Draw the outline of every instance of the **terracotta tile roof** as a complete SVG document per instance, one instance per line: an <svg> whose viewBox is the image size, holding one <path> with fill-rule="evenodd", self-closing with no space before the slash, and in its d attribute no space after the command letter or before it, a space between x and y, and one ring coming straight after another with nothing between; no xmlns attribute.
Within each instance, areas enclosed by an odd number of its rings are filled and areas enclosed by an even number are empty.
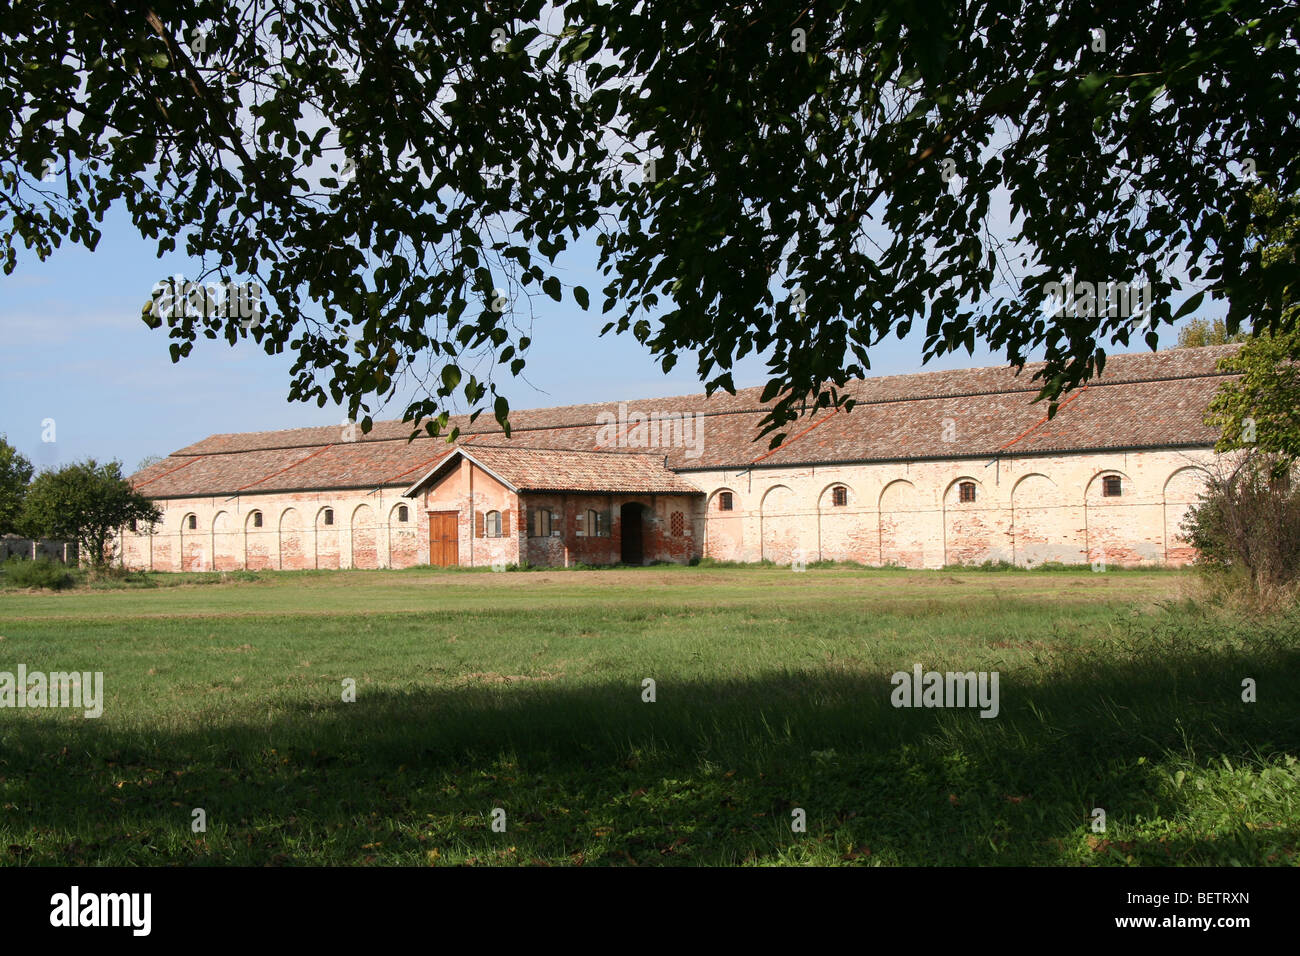
<svg viewBox="0 0 1300 956"><path fill-rule="evenodd" d="M373 443L355 442L320 446L223 452L199 455L175 455L132 476L133 485L151 497L212 496L288 491L406 486L422 468L426 469L453 450L443 442L424 441L410 444L404 441ZM187 466L175 468L182 460Z"/></svg>
<svg viewBox="0 0 1300 956"><path fill-rule="evenodd" d="M520 491L655 493L702 495L702 490L664 466L664 456L603 451L547 450L473 444L457 449ZM440 470L451 461L452 454L433 470ZM412 489L424 481L412 482Z"/></svg>
<svg viewBox="0 0 1300 956"><path fill-rule="evenodd" d="M1018 375L1006 366L869 378L848 384L847 390L859 403L850 413L816 411L789 425L783 446L769 452L768 439L754 440L762 414L761 388L740 389L738 393L635 400L621 403L628 415L670 412L699 415L701 445L691 448L689 431L655 447L610 447L602 438L600 414L619 414L620 402L513 411L509 440L491 418L453 418L461 428L459 444L471 449L540 450L600 453L602 463L619 454L645 457L674 470L1027 454L1089 450L1211 446L1218 436L1202 422L1203 411L1225 377L1215 365L1237 345L1110 356L1103 376L1068 398L1052 421L1045 421L1046 406L1032 402L1040 387L1032 378L1039 365L1028 365ZM421 437L409 442L410 423L378 421L369 435L350 435L340 426L211 436L132 476L137 487L155 498L338 488L406 487L454 450L445 440ZM576 469L573 480L586 480L601 471L594 461ZM559 457L547 456L553 474Z"/></svg>

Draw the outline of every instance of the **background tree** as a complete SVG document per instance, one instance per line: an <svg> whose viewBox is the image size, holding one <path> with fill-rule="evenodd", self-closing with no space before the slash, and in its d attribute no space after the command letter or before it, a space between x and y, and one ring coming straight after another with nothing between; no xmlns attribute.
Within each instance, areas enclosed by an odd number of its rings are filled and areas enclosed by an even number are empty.
<svg viewBox="0 0 1300 956"><path fill-rule="evenodd" d="M168 456L162 455L148 455L141 459L137 466L136 471L138 473L159 462L163 461Z"/></svg>
<svg viewBox="0 0 1300 956"><path fill-rule="evenodd" d="M22 455L0 434L0 534L14 533L17 529L16 525L33 471L30 461Z"/></svg>
<svg viewBox="0 0 1300 956"><path fill-rule="evenodd" d="M1228 333L1225 321L1221 318L1210 320L1198 317L1188 321L1178 332L1177 348L1192 348L1244 342L1248 337L1248 333L1241 331L1234 333Z"/></svg>
<svg viewBox="0 0 1300 956"><path fill-rule="evenodd" d="M1206 411L1206 423L1222 430L1217 450L1253 449L1270 456L1280 471L1300 457L1300 322L1300 304L1285 309L1283 327L1275 332L1265 331L1251 338L1236 354L1219 362L1220 369L1241 376L1222 385ZM1263 190L1255 198L1256 206L1267 209L1269 217L1279 225L1258 236L1258 255L1265 268L1288 274L1292 285L1300 284L1300 265L1297 261L1300 248L1300 196L1283 201L1273 191Z"/></svg>
<svg viewBox="0 0 1300 956"><path fill-rule="evenodd" d="M1263 333L1250 339L1236 355L1219 361L1220 370L1237 373L1240 377L1221 386L1207 409L1206 422L1222 431L1216 450L1224 451L1254 447L1263 452L1279 456L1284 464L1300 458L1300 363L1300 330L1275 334Z"/></svg>
<svg viewBox="0 0 1300 956"><path fill-rule="evenodd" d="M122 528L134 521L142 525L152 525L161 519L161 510L135 491L122 475L120 462L115 461L103 464L89 459L54 470L43 471L32 481L24 505L20 524L29 536L75 540L81 553L98 569L113 559L113 541Z"/></svg>
<svg viewBox="0 0 1300 956"><path fill-rule="evenodd" d="M1282 211L1251 203L1258 182L1291 196L1300 188L1300 8L1267 0L1138 0L1127 4L872 0L826 7L776 0L729 5L693 0L516 0L504 3L219 0L143 5L80 0L9 4L0 15L0 119L14 148L0 160L0 253L12 271L20 243L44 258L65 238L94 248L104 212L119 201L162 255L182 243L209 279L260 283L266 315L239 317L199 296L184 310L149 303L145 321L167 329L174 361L190 353L199 336L295 352L290 398L342 402L361 428L409 375L424 387L404 413L437 433L453 400L508 423L499 379L522 372L530 339L530 295L565 296L555 257L581 236L599 242L607 331L633 334L666 369L692 355L708 391L732 388L733 362L754 351L768 361L772 440L805 402L852 406L838 386L869 369L872 346L923 323L925 360L983 342L1018 366L1036 349L1046 353L1042 395L1049 398L1101 371L1110 345L1157 344L1156 327L1193 313L1207 292L1227 300L1226 328L1279 328L1294 292L1291 273L1262 264L1250 237L1277 228ZM1046 284L1066 278L1150 284L1155 304L1149 326L1122 314L1046 314ZM572 286L572 300L587 309L589 291Z"/></svg>

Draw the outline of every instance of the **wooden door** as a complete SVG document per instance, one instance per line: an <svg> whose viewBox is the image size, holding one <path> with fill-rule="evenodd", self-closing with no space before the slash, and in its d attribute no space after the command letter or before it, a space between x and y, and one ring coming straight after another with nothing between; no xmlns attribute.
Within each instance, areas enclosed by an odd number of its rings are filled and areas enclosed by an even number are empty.
<svg viewBox="0 0 1300 956"><path fill-rule="evenodd" d="M453 567L458 565L458 513L454 511L448 512L433 512L429 514L430 528L430 565L443 567Z"/></svg>

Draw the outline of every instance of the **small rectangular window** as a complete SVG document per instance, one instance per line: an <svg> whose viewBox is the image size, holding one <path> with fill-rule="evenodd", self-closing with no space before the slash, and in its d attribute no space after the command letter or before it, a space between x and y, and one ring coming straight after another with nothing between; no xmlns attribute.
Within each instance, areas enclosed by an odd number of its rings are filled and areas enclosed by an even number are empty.
<svg viewBox="0 0 1300 956"><path fill-rule="evenodd" d="M832 496L832 504L836 507L843 507L847 505L847 489L843 486L838 486L833 489Z"/></svg>
<svg viewBox="0 0 1300 956"><path fill-rule="evenodd" d="M252 517L253 519L252 523L254 527L258 527L259 528L263 526L263 517L262 512L258 511L253 513Z"/></svg>
<svg viewBox="0 0 1300 956"><path fill-rule="evenodd" d="M138 533L138 523L136 519L131 519L129 523L129 530L133 533Z"/></svg>
<svg viewBox="0 0 1300 956"><path fill-rule="evenodd" d="M407 522L409 519L409 513L408 506L403 505L398 507L397 517L399 522Z"/></svg>
<svg viewBox="0 0 1300 956"><path fill-rule="evenodd" d="M960 502L965 503L972 503L976 501L976 486L974 482L961 482L959 486Z"/></svg>
<svg viewBox="0 0 1300 956"><path fill-rule="evenodd" d="M192 514L188 516L188 528L191 530L195 530L197 527L197 520L196 516Z"/></svg>
<svg viewBox="0 0 1300 956"><path fill-rule="evenodd" d="M1121 496L1122 490L1120 476L1106 476L1103 481L1103 495L1106 497L1114 497Z"/></svg>
<svg viewBox="0 0 1300 956"><path fill-rule="evenodd" d="M728 511L733 510L733 496L731 492L724 492L719 493L719 510L724 511Z"/></svg>
<svg viewBox="0 0 1300 956"><path fill-rule="evenodd" d="M325 509L323 516L323 524L329 526L334 524L334 513L332 509Z"/></svg>

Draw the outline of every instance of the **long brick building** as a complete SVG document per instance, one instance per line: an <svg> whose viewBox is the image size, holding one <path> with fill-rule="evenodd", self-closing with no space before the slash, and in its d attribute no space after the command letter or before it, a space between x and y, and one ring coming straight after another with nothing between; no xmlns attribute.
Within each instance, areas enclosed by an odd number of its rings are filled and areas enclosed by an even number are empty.
<svg viewBox="0 0 1300 956"><path fill-rule="evenodd" d="M165 510L159 526L124 530L121 555L128 566L160 570L372 568L425 564L481 566L685 562L694 557L787 563L828 559L923 567L1002 560L1030 566L1048 561L1141 564L1182 564L1194 557L1178 526L1201 488L1216 436L1201 419L1224 376L1215 366L1234 346L1111 356L1103 377L1069 396L1049 422L1029 365L1019 375L1003 367L868 378L847 387L858 403L851 412L818 410L794 424L777 450L756 437L761 391L514 411L508 440L494 422L462 420L459 440L409 439L409 424L381 421L367 436L348 426L213 435L132 476L133 485Z"/></svg>

